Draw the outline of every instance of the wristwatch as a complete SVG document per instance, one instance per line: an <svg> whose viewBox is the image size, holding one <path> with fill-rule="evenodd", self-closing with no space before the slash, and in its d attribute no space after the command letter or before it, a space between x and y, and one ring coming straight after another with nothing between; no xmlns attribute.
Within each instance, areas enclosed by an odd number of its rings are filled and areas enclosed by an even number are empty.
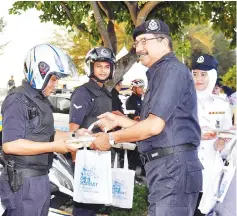
<svg viewBox="0 0 237 216"><path fill-rule="evenodd" d="M73 131L71 137L74 138L76 137L76 132L78 131Z"/></svg>
<svg viewBox="0 0 237 216"><path fill-rule="evenodd" d="M108 133L109 137L109 143L112 147L116 144L115 143L114 139L111 133Z"/></svg>

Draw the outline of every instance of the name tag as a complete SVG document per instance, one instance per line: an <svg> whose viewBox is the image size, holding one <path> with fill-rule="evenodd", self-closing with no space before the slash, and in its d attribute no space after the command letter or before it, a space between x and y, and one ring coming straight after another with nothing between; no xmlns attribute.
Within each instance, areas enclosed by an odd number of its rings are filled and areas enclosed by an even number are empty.
<svg viewBox="0 0 237 216"><path fill-rule="evenodd" d="M152 157L155 157L159 155L157 151L156 153L151 154Z"/></svg>
<svg viewBox="0 0 237 216"><path fill-rule="evenodd" d="M209 114L225 114L225 112L209 112Z"/></svg>

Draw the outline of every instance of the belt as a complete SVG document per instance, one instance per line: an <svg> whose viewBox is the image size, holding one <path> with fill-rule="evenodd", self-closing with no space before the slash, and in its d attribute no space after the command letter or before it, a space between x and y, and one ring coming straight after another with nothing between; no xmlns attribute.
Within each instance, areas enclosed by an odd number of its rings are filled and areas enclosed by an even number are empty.
<svg viewBox="0 0 237 216"><path fill-rule="evenodd" d="M151 151L150 151L143 153L140 154L140 158L143 165L145 165L147 162L161 158L170 154L174 154L175 152L179 152L195 150L197 149L197 147L191 143L186 143L178 146L163 148L158 148Z"/></svg>
<svg viewBox="0 0 237 216"><path fill-rule="evenodd" d="M20 171L19 169L19 174L21 174L23 178L28 177L34 177L39 176L46 175L48 174L48 170L37 170L25 169L21 169Z"/></svg>
<svg viewBox="0 0 237 216"><path fill-rule="evenodd" d="M8 174L12 175L16 174L20 177L22 178L29 177L34 177L38 176L47 175L49 171L47 170L49 169L38 169L22 168L16 168L16 165L14 161L7 161L7 163L5 165L5 174L10 175Z"/></svg>

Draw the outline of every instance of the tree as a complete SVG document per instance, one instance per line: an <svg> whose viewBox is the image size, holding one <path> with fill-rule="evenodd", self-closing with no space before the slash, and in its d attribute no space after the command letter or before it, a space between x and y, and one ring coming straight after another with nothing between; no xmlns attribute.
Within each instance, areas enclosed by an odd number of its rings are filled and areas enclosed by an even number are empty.
<svg viewBox="0 0 237 216"><path fill-rule="evenodd" d="M80 33L87 37L91 44L100 44L110 48L116 53L117 51L118 43L115 28L116 24L125 23L125 29L126 35L131 35L132 29L142 23L147 19L154 18L158 18L165 21L169 25L173 38L179 38L182 33L182 29L185 25L201 23L210 20L213 24L214 29L222 31L226 37L232 39L232 45L235 45L236 32L234 31L236 20L236 6L235 2L224 1L218 2L191 2L182 1L178 2L160 1L120 1L116 2L112 1L66 1L42 1L21 2L19 1L13 4L13 8L10 9L10 13L14 14L18 14L31 8L35 8L43 12L40 18L42 22L52 21L58 25L63 25L72 29L74 27L78 29ZM126 73L137 59L133 48L129 53L118 61L116 67L117 65L116 75L113 83L109 83L111 86L115 84L120 77Z"/></svg>
<svg viewBox="0 0 237 216"><path fill-rule="evenodd" d="M222 80L223 85L225 85L229 87L231 87L231 88L236 90L236 65L233 66L233 67L229 69L227 73L222 77L223 81Z"/></svg>
<svg viewBox="0 0 237 216"><path fill-rule="evenodd" d="M2 16L0 19L0 33L3 32L6 25ZM1 53L3 49L8 43L9 42L2 44L0 44L0 53Z"/></svg>
<svg viewBox="0 0 237 216"><path fill-rule="evenodd" d="M185 41L189 41L191 45L190 54L191 55L186 55L185 60L186 64L191 67L192 61L194 59L195 59L202 54L210 54L217 58L219 65L218 69L219 75L223 75L227 72L229 68L236 64L235 60L236 58L235 51L230 48L230 40L227 40L222 33L215 32L211 27L211 24L207 22L207 23L199 25L194 25L192 24L184 28L185 33L186 31Z"/></svg>
<svg viewBox="0 0 237 216"><path fill-rule="evenodd" d="M228 72L229 69L233 67L236 63L236 54L235 50L231 50L229 49L230 41L226 40L223 34L221 33L217 34L214 34L213 37L214 41L213 54L217 59L219 63L218 69L219 75L223 75Z"/></svg>
<svg viewBox="0 0 237 216"><path fill-rule="evenodd" d="M5 24L2 16L0 19L0 32L2 32L5 26Z"/></svg>

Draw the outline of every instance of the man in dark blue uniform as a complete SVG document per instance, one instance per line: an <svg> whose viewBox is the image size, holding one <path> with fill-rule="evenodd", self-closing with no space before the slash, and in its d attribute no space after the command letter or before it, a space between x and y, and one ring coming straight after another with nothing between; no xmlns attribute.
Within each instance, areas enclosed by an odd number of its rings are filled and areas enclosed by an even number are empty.
<svg viewBox="0 0 237 216"><path fill-rule="evenodd" d="M93 149L106 150L120 142L132 142L137 141L138 149L145 168L149 192L148 200L150 204L148 211L149 216L193 216L199 192L202 188L202 166L198 158L197 149L200 143L200 129L197 114L197 97L192 76L188 68L177 59L172 51L172 43L169 28L165 23L159 20L150 20L135 28L133 35L136 52L141 63L149 68L147 72L148 84L148 88L144 97L141 113L141 121L137 122L127 118L109 113L102 114L99 118L98 125L102 128L110 129L119 125L125 129L107 134L103 133L96 134L96 139L91 146Z"/></svg>
<svg viewBox="0 0 237 216"><path fill-rule="evenodd" d="M122 106L122 102L119 97L119 91L121 90L122 84L123 79L121 79L115 86L112 90L111 92L112 96L112 109L113 113L120 115L124 115L123 107Z"/></svg>
<svg viewBox="0 0 237 216"><path fill-rule="evenodd" d="M115 68L115 57L113 53L109 48L101 47L96 47L89 51L85 59L85 71L89 78L90 78L89 82L77 88L73 93L71 97L71 103L69 116L69 125L70 131L74 131L82 127L87 128L93 123L97 120L97 116L107 111L112 112L112 102L111 93L105 88L104 84L108 79L112 79ZM73 216L94 216L101 205L94 204L74 203ZM92 131L97 132L101 131L99 127ZM72 153L72 159L75 160L75 153Z"/></svg>
<svg viewBox="0 0 237 216"><path fill-rule="evenodd" d="M15 82L12 74L11 77L8 82L7 86L9 91L15 88Z"/></svg>
<svg viewBox="0 0 237 216"><path fill-rule="evenodd" d="M133 114L129 114L128 117L134 120L140 121L140 115L142 104L142 97L144 92L143 91L145 84L143 80L141 79L136 79L131 82L131 87L132 93L130 97L126 100L126 109L129 110L135 110L135 113Z"/></svg>
<svg viewBox="0 0 237 216"><path fill-rule="evenodd" d="M212 92L213 94L218 95L219 95L222 89L222 80L223 82L222 78L218 77L216 81L215 87L214 88Z"/></svg>
<svg viewBox="0 0 237 216"><path fill-rule="evenodd" d="M65 153L70 151L74 151L78 148L76 144L68 144L65 142L73 133L54 131L54 123L51 105L47 97L54 91L58 81L58 79L69 76L74 68L72 61L59 49L49 44L42 44L32 48L27 55L24 64L24 73L25 77L21 86L14 89L8 94L2 105L3 126L2 137L5 165L5 169L0 176L0 194L1 202L5 209L7 216L47 216L48 214L50 199L50 185L48 176L48 172L53 160L53 152Z"/></svg>

